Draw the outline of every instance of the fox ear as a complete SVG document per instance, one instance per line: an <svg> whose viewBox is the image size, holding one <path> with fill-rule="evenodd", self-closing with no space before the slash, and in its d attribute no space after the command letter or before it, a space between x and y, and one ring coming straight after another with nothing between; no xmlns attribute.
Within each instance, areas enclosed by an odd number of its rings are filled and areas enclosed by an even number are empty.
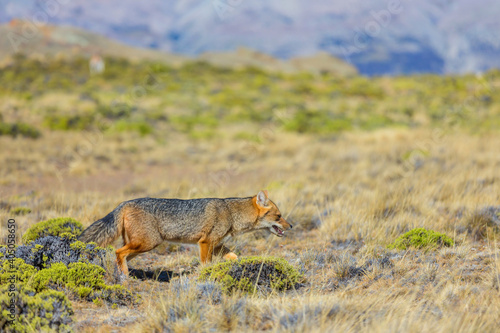
<svg viewBox="0 0 500 333"><path fill-rule="evenodd" d="M258 205L264 208L268 207L269 201L268 197L268 193L265 189L264 191L260 191L257 195L257 200L256 200Z"/></svg>

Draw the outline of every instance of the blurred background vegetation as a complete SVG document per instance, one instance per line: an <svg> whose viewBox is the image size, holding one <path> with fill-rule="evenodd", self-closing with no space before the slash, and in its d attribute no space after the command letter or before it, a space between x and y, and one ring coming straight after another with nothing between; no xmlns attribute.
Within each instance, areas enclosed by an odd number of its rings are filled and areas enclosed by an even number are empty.
<svg viewBox="0 0 500 333"><path fill-rule="evenodd" d="M191 61L178 66L170 66L161 62L147 61L131 61L124 58L105 57L106 69L101 75L90 75L88 58L82 57L71 58L51 57L41 61L18 54L0 69L0 98L1 102L0 134L38 139L45 131L75 131L98 130L108 133L123 132L135 132L142 136L152 136L162 141L167 133L184 133L193 139L210 139L233 124L245 125L234 135L235 139L259 140L252 129L270 125L291 132L327 135L348 131L372 130L388 127L414 128L431 126L446 130L460 129L475 133L497 131L500 127L500 106L498 94L493 93L500 82L500 70L491 70L483 74L456 76L422 75L367 78L359 75L343 76L332 73L270 73L255 67L233 69L217 67L203 61Z"/></svg>

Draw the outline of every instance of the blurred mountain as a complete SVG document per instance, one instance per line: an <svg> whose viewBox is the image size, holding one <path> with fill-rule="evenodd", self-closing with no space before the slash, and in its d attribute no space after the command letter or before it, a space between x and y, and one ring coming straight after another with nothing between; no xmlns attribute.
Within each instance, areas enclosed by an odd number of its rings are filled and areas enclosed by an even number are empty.
<svg viewBox="0 0 500 333"><path fill-rule="evenodd" d="M160 61L175 65L183 63L186 57L161 52L157 50L140 48L129 46L102 36L98 34L85 31L81 29L67 26L62 26L44 25L34 30L30 30L27 35L26 32L30 22L18 20L13 20L8 24L0 25L0 61L8 58L14 54L19 52L31 57L42 58L48 56L57 56L61 55L70 56L81 56L88 57L94 54L100 54L104 56L125 57L130 60L149 60Z"/></svg>
<svg viewBox="0 0 500 333"><path fill-rule="evenodd" d="M500 67L500 2L496 0L422 0L418 1L402 0L313 0L151 0L144 2L129 0L2 0L0 22L7 22L14 18L43 21L45 16L51 23L72 25L105 35L130 45L151 48L191 56L207 52L233 51L242 46L283 59L312 56L322 51L349 61L363 73L368 75L424 72L447 73L480 72L492 67Z"/></svg>
<svg viewBox="0 0 500 333"><path fill-rule="evenodd" d="M260 68L269 71L276 71L292 73L295 72L308 72L317 74L324 72L335 73L344 76L348 76L358 74L355 67L344 61L323 52L318 53L314 56L306 57L295 57L288 60L284 60L278 59L266 54L246 48L240 47L235 51L221 52L206 52L196 57L200 60L205 61L219 67L223 67L238 68L250 66Z"/></svg>
<svg viewBox="0 0 500 333"><path fill-rule="evenodd" d="M241 68L250 66L270 71L276 71L292 73L300 71L314 73L328 72L346 76L358 74L356 68L346 62L325 53L320 53L313 57L299 57L288 60L283 60L249 49L241 47L234 51L220 52L205 52L194 58L169 53L157 50L140 48L126 45L95 33L89 32L82 29L66 26L43 25L26 35L25 33L30 25L30 21L12 20L9 24L0 25L0 62L9 61L10 57L19 52L31 57L42 58L49 56L80 56L89 57L94 54L116 57L124 57L130 60L147 60L160 61L175 66L180 65L188 61L203 61L218 67Z"/></svg>

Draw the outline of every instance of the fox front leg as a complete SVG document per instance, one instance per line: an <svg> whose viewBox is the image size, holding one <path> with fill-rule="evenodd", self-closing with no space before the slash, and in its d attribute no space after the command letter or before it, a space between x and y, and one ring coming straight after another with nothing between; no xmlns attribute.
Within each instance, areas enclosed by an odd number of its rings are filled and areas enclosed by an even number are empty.
<svg viewBox="0 0 500 333"><path fill-rule="evenodd" d="M200 250L200 257L201 263L206 264L207 262L212 260L212 256L214 248L213 247L213 243L206 239L201 239L198 243Z"/></svg>

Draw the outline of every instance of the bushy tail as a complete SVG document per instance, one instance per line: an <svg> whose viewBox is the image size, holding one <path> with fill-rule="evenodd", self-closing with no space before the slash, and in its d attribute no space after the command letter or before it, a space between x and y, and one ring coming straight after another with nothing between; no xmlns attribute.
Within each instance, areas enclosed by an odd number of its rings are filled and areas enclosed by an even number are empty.
<svg viewBox="0 0 500 333"><path fill-rule="evenodd" d="M121 205L104 217L96 221L86 229L82 233L77 239L83 242L94 242L98 244L98 246L104 247L112 243L122 232Z"/></svg>

